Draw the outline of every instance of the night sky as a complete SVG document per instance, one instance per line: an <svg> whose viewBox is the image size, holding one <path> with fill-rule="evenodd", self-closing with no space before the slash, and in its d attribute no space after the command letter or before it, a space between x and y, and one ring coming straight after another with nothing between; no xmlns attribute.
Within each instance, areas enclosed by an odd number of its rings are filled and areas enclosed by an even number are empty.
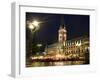
<svg viewBox="0 0 100 80"><path fill-rule="evenodd" d="M58 30L60 26L60 25L64 24L66 28L67 32L67 38L68 40L71 39L79 37L86 35L89 36L89 15L83 15L67 14L53 14L49 13L51 14L45 13L31 13L27 12L26 15L26 21L30 21L31 22L32 20L36 20L41 22L43 23L39 24L40 28L38 31L37 30L33 36L33 43L34 41L40 43L44 43L51 44L58 41ZM27 25L26 26L26 39L29 39L30 33L30 31Z"/></svg>

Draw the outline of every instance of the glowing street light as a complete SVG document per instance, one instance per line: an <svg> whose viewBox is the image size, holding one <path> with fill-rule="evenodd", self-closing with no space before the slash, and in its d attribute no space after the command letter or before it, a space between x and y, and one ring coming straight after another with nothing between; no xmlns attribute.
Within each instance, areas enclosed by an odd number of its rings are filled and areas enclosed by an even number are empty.
<svg viewBox="0 0 100 80"><path fill-rule="evenodd" d="M39 29L41 27L39 26L40 22L35 20L32 22L32 24L35 28L35 31Z"/></svg>
<svg viewBox="0 0 100 80"><path fill-rule="evenodd" d="M36 27L34 25L30 23L29 26L30 30L32 30Z"/></svg>
<svg viewBox="0 0 100 80"><path fill-rule="evenodd" d="M34 32L39 29L39 26L40 22L35 20L31 22L28 22L28 25L30 26L28 26L30 30Z"/></svg>
<svg viewBox="0 0 100 80"><path fill-rule="evenodd" d="M41 23L35 20L31 23L36 27L40 25L38 24Z"/></svg>

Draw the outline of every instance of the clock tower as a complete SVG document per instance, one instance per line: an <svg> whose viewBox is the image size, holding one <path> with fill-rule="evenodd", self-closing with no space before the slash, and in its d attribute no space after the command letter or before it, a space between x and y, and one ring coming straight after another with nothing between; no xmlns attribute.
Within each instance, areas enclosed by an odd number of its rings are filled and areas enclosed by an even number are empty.
<svg viewBox="0 0 100 80"><path fill-rule="evenodd" d="M58 31L58 38L59 48L60 52L65 52L66 44L67 36L67 32L64 22L64 17L61 22L61 23L60 27Z"/></svg>

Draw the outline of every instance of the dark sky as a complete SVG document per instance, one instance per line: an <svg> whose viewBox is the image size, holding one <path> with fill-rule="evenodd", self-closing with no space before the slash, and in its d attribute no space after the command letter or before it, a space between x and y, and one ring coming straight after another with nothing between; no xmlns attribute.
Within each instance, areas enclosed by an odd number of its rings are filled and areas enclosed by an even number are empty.
<svg viewBox="0 0 100 80"><path fill-rule="evenodd" d="M53 14L49 13L51 14L45 13L31 13L27 12L26 15L26 21L30 21L35 20L42 22L44 22L39 25L40 27L41 28L37 31L36 32L33 36L34 40L37 42L46 43L50 44L51 43L57 42L58 40L58 30L61 24L64 23L65 26L67 31L67 39L71 39L79 37L86 35L90 36L89 35L89 15L83 15L67 14ZM28 39L30 35L30 32L28 28L26 28L26 38ZM27 25L26 27L28 27Z"/></svg>

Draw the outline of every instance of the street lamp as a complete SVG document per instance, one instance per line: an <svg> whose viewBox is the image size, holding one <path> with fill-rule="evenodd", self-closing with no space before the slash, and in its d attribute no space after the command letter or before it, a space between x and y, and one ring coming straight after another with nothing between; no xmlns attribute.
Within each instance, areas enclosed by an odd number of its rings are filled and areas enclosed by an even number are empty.
<svg viewBox="0 0 100 80"><path fill-rule="evenodd" d="M33 35L39 28L39 24L42 23L36 20L34 20L30 22L28 20L27 22L29 30L30 28L31 34L32 36L31 37L33 41Z"/></svg>
<svg viewBox="0 0 100 80"><path fill-rule="evenodd" d="M35 20L31 23L35 26L39 26L39 23L41 23Z"/></svg>
<svg viewBox="0 0 100 80"><path fill-rule="evenodd" d="M29 25L29 29L32 30L35 28L33 24L30 23Z"/></svg>
<svg viewBox="0 0 100 80"><path fill-rule="evenodd" d="M28 28L32 31L30 32L34 32L39 29L39 26L40 22L36 20L35 20L31 22L30 22L28 27L30 27Z"/></svg>
<svg viewBox="0 0 100 80"><path fill-rule="evenodd" d="M34 21L27 21L27 24L29 29L31 33L30 35L31 35L30 39L31 43L30 46L31 44L31 51L32 53L33 43L33 35L39 28L39 26L40 22L36 20L32 20Z"/></svg>

